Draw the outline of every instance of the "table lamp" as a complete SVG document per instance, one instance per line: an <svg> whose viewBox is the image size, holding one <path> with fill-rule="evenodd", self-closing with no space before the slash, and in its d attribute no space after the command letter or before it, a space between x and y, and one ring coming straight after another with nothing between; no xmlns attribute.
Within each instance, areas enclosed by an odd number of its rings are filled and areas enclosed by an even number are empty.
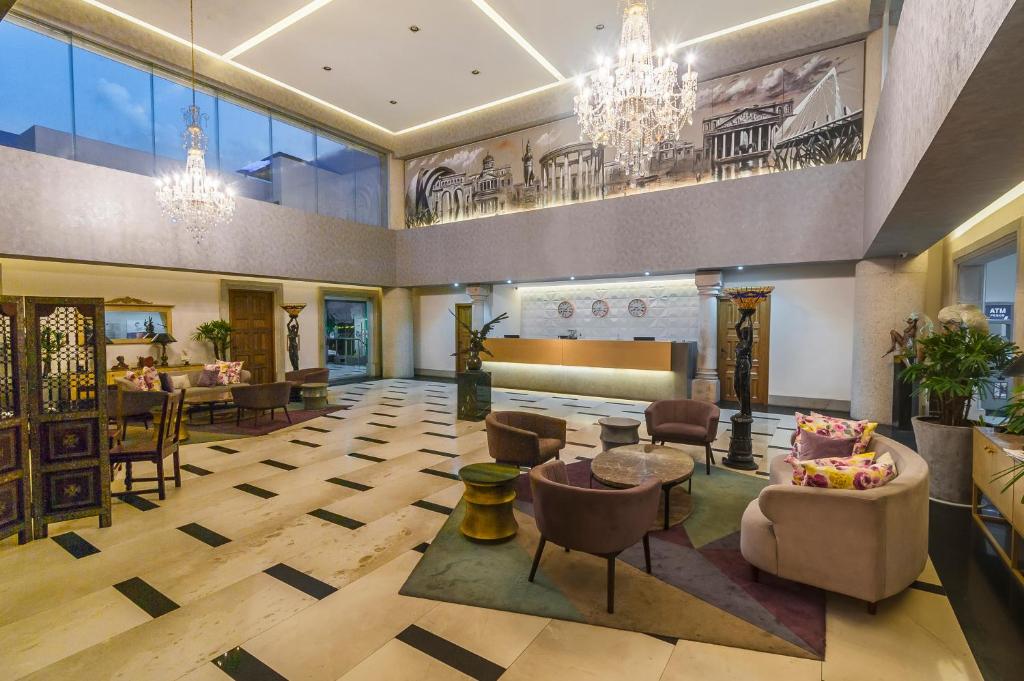
<svg viewBox="0 0 1024 681"><path fill-rule="evenodd" d="M167 344L176 342L176 339L170 334L165 332L161 332L155 334L149 339L150 343L161 346L160 366L164 367L168 366Z"/></svg>

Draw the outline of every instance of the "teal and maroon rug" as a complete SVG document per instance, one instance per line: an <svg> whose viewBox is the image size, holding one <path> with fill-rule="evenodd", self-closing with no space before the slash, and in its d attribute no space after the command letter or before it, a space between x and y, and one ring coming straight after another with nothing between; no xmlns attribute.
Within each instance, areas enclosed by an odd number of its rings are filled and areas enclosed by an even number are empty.
<svg viewBox="0 0 1024 681"><path fill-rule="evenodd" d="M535 583L526 580L538 539L527 476L520 476L516 516L521 527L515 539L501 545L475 544L464 538L458 530L464 507L460 502L427 550L400 592L405 595L635 631L662 637L697 641L810 659L823 659L825 650L825 596L820 590L762 574L760 582L753 582L750 568L738 551L741 512L766 484L762 479L714 467L711 475L693 475L693 513L680 525L651 533L652 576L643 571L643 553L640 543L620 555L616 576L616 612L609 615L605 609L606 567L604 559L547 545ZM571 485L589 486L590 460L580 460L567 465ZM685 494L682 485L674 493Z"/></svg>

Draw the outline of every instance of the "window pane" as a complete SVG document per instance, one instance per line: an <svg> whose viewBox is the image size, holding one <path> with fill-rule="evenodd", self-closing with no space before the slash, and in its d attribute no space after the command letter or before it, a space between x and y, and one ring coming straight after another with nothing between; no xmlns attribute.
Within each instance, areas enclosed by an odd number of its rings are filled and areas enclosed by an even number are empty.
<svg viewBox="0 0 1024 681"><path fill-rule="evenodd" d="M275 203L315 213L317 209L316 196L315 139L313 132L275 118L272 118L272 132L273 150L271 168L271 176Z"/></svg>
<svg viewBox="0 0 1024 681"><path fill-rule="evenodd" d="M220 169L224 181L235 188L238 195L265 201L273 201L273 195L270 171L270 120L269 115L243 107L221 98L218 102L218 117Z"/></svg>
<svg viewBox="0 0 1024 681"><path fill-rule="evenodd" d="M372 225L380 225L382 220L381 201L381 191L382 181L380 156L361 153L362 167L356 171L355 187L356 215L355 219L359 222Z"/></svg>
<svg viewBox="0 0 1024 681"><path fill-rule="evenodd" d="M73 155L71 134L72 130L70 69L70 46L67 42L17 25L7 20L0 22L0 144L67 158Z"/></svg>
<svg viewBox="0 0 1024 681"><path fill-rule="evenodd" d="M318 211L322 214L351 220L355 220L355 184L351 166L353 151L345 144L318 134L317 141Z"/></svg>
<svg viewBox="0 0 1024 681"><path fill-rule="evenodd" d="M150 73L111 58L73 45L75 127L76 131L76 160L148 175L153 174L153 129Z"/></svg>
<svg viewBox="0 0 1024 681"><path fill-rule="evenodd" d="M164 77L154 76L154 109L156 164L157 174L161 174L178 171L184 168L186 154L183 137L186 125L183 116L185 110L192 102L192 92L191 87ZM196 90L196 103L205 117L203 128L207 136L206 166L209 170L215 171L218 165L216 116L217 112L216 101L212 95Z"/></svg>

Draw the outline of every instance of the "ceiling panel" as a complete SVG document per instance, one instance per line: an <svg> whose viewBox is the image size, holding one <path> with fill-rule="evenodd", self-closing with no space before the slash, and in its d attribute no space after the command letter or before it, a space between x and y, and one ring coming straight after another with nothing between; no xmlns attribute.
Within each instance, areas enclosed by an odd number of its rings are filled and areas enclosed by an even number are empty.
<svg viewBox="0 0 1024 681"><path fill-rule="evenodd" d="M308 4L309 0L243 0L194 0L196 43L221 55L304 6ZM189 36L189 0L103 0L104 4L187 40Z"/></svg>
<svg viewBox="0 0 1024 681"><path fill-rule="evenodd" d="M566 77L572 77L592 69L597 55L611 56L617 47L621 27L620 0L489 0L490 4ZM652 39L656 47L670 43L678 43L805 4L809 0L717 0L713 2L690 0L650 0ZM599 31L594 28L603 23L605 28ZM695 48L696 56L699 60L699 48Z"/></svg>
<svg viewBox="0 0 1024 681"><path fill-rule="evenodd" d="M388 128L398 130L550 83L555 79L469 0L376 0L371 4L349 0L337 0L237 57L237 61ZM408 26L417 25L421 30L413 34ZM333 68L324 72L324 64ZM481 75L470 74L476 68Z"/></svg>

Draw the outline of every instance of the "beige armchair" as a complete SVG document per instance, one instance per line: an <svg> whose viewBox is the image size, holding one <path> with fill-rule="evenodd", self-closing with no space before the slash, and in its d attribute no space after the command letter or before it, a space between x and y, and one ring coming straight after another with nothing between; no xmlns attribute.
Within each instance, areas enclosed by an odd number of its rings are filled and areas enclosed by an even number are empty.
<svg viewBox="0 0 1024 681"><path fill-rule="evenodd" d="M839 490L791 485L792 468L781 455L770 462L770 484L746 507L741 524L741 553L754 568L755 580L760 570L788 579L865 600L872 615L879 601L902 591L917 579L925 565L928 554L928 466L916 452L886 437L874 436L868 451L892 454L899 475L885 486L869 490Z"/></svg>
<svg viewBox="0 0 1024 681"><path fill-rule="evenodd" d="M485 419L489 455L498 462L519 466L531 467L536 466L550 459L559 457L560 450L566 446L566 420L533 413L508 411L510 412L492 412Z"/></svg>

